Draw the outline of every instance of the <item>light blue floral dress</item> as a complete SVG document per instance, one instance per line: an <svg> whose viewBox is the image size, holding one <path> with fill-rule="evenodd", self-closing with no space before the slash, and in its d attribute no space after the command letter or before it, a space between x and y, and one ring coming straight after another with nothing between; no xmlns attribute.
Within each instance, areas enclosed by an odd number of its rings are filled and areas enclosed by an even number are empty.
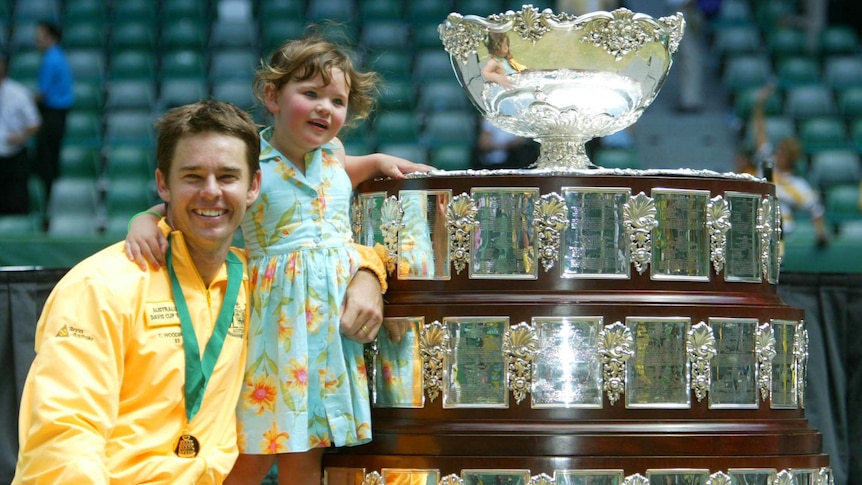
<svg viewBox="0 0 862 485"><path fill-rule="evenodd" d="M360 255L352 246L349 216L352 184L342 165L332 153L335 145L327 145L305 155L306 174L299 172L291 162L270 145L271 127L262 132L261 170L262 174L261 195L248 211L242 225L242 232L249 258L252 303L245 384L238 406L238 434L240 453L269 454L306 451L316 447L357 445L371 440L368 386L362 344L344 337L339 333L339 314L348 282L359 268Z"/></svg>

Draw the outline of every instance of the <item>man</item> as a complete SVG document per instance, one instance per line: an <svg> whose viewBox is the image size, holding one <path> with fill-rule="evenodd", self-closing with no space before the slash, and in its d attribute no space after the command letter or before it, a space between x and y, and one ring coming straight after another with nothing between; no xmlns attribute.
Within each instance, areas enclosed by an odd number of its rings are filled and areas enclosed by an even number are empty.
<svg viewBox="0 0 862 485"><path fill-rule="evenodd" d="M246 113L232 105L210 100L172 109L158 121L156 188L169 209L159 225L170 241L164 267L143 271L127 259L121 241L79 263L58 283L46 303L36 331L36 355L25 385L20 416L20 449L14 483L139 483L160 484L221 483L237 458L235 408L243 381L245 324L248 316L248 287L243 254L229 246L248 206L256 200L260 187L259 155L260 143L255 124Z"/></svg>
<svg viewBox="0 0 862 485"><path fill-rule="evenodd" d="M43 128L37 138L34 163L35 173L41 177L45 185L46 196L50 197L51 185L58 175L60 153L65 130L67 113L74 103L73 74L66 56L59 44L62 37L60 28L52 22L42 21L36 25L36 46L43 52L38 73L36 98L43 123Z"/></svg>
<svg viewBox="0 0 862 485"><path fill-rule="evenodd" d="M41 120L38 111L29 91L21 84L7 77L8 57L0 52L0 214L23 214L28 212L28 175L29 177L26 141L39 130Z"/></svg>

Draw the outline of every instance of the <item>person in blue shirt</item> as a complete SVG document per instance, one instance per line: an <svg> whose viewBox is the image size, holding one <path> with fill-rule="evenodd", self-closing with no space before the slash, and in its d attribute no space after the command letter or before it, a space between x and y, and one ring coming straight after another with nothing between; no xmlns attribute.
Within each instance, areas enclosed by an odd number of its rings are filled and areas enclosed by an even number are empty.
<svg viewBox="0 0 862 485"><path fill-rule="evenodd" d="M65 131L66 117L74 102L73 75L65 53L60 45L62 34L59 26L49 21L40 21L36 27L36 45L43 52L38 74L36 99L42 120L42 126L37 137L33 170L43 181L45 185L46 196L50 197L51 186L58 174L60 152Z"/></svg>

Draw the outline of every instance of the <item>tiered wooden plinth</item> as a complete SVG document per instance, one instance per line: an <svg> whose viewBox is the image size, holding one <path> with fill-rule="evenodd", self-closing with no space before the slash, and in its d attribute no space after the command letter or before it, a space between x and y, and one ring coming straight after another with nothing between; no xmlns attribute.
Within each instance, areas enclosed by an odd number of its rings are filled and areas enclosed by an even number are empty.
<svg viewBox="0 0 862 485"><path fill-rule="evenodd" d="M529 393L520 403L510 395L505 407L444 406L443 392L431 399L427 389L421 407L373 407L373 442L362 446L334 450L323 459L330 483L353 483L356 477L392 469L437 470L440 478L470 470L528 470L531 477L568 470L621 470L625 478L640 475L654 481L699 482L698 474L673 475L680 470L700 470L715 480L721 473L733 475L743 469L772 470L777 474L818 483L828 475L829 458L822 453L820 434L805 420L803 375L794 406L775 406L767 392L752 406L731 407L711 406L708 396L697 399L693 390L687 403L630 406L624 393L612 402L603 390L600 407L533 407ZM724 268L718 273L711 262L707 281L676 276L656 278L649 265L642 273L633 267L628 277L562 277L563 260L558 260L546 271L539 260L535 278L476 278L468 265L461 272L451 269L448 279L400 279L394 270L386 298L386 318L421 317L425 325L461 317L507 317L510 327L540 317L600 316L603 327L639 319L688 319L690 326L723 319L756 319L759 326L777 322L799 322L804 329L803 311L786 306L776 294L776 282L769 279L775 259L763 248L779 235L771 225L776 213L750 222L753 237L762 239L763 273L758 281L728 281ZM359 193L399 197L400 191L449 189L453 198L487 188L538 188L538 195L563 194L567 188L629 188L632 198L642 193L647 197L668 189L708 192L709 199L725 199L734 194L753 194L768 205L775 199L773 186L758 180L698 173L620 173L600 170L595 172L542 174L523 173L497 174L453 173L396 181L375 181L362 185ZM803 374L806 354L795 349L798 371ZM638 350L636 338L627 366L635 365ZM794 349L776 349L786 355ZM714 258L715 246L707 250ZM789 345L779 339L776 345Z"/></svg>

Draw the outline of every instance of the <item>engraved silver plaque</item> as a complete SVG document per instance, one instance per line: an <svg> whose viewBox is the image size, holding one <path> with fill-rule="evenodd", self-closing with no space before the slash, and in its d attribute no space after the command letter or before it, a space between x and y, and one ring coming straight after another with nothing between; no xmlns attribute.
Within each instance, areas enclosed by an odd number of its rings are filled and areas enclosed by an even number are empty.
<svg viewBox="0 0 862 485"><path fill-rule="evenodd" d="M773 485L777 473L777 469L755 468L750 469L742 468L730 468L727 472L732 481L732 485Z"/></svg>
<svg viewBox="0 0 862 485"><path fill-rule="evenodd" d="M624 470L618 469L600 470L554 470L554 481L555 485L623 485L624 477Z"/></svg>
<svg viewBox="0 0 862 485"><path fill-rule="evenodd" d="M465 469L461 470L462 485L530 485L530 470L516 469Z"/></svg>
<svg viewBox="0 0 862 485"><path fill-rule="evenodd" d="M470 268L470 278L529 279L536 279L538 272L537 251L533 236L534 232L533 223L534 206L539 198L539 190L532 188L474 188L470 194L477 207L476 220L478 225L473 232Z"/></svg>
<svg viewBox="0 0 862 485"><path fill-rule="evenodd" d="M415 279L420 280L448 280L450 276L450 265L449 236L446 224L446 216L449 202L452 198L451 190L402 190L399 194L402 212L401 230L398 235L397 278L403 280Z"/></svg>
<svg viewBox="0 0 862 485"><path fill-rule="evenodd" d="M420 408L424 406L423 379L423 363L420 351L420 330L424 322L424 317L391 317L384 320L377 337L377 352L374 357L372 404L376 407L401 408Z"/></svg>
<svg viewBox="0 0 862 485"><path fill-rule="evenodd" d="M443 324L448 333L451 350L446 362L443 395L443 408L473 407L508 408L507 369L503 348L504 338L509 326L509 317L492 316L487 317L445 317Z"/></svg>
<svg viewBox="0 0 862 485"><path fill-rule="evenodd" d="M709 409L731 408L741 408L756 409L758 405L758 365L756 349L756 336L758 320L746 318L712 318L708 320L716 341L716 356L712 359L711 374L711 382L709 394Z"/></svg>
<svg viewBox="0 0 862 485"><path fill-rule="evenodd" d="M689 408L691 404L691 394L689 388L690 363L688 358L686 341L690 325L690 317L626 317L626 327L630 329L634 342L634 355L629 359L626 374L625 399L627 408Z"/></svg>
<svg viewBox="0 0 862 485"><path fill-rule="evenodd" d="M615 278L626 279L630 278L630 267L628 245L628 236L624 228L624 207L630 196L630 188L585 188L563 187L562 192L568 211L568 224L562 246L563 260L561 277L566 278Z"/></svg>
<svg viewBox="0 0 862 485"><path fill-rule="evenodd" d="M820 476L819 475L819 469L791 469L791 473L793 481L793 485L819 485Z"/></svg>
<svg viewBox="0 0 862 485"><path fill-rule="evenodd" d="M770 392L770 408L775 409L796 409L798 405L796 356L794 350L794 343L796 339L797 321L781 320L772 320L771 324L775 342L775 356L772 361L772 380Z"/></svg>
<svg viewBox="0 0 862 485"><path fill-rule="evenodd" d="M359 226L359 236L356 242L370 247L374 247L375 243L381 244L385 243L383 234L381 229L382 221L382 209L386 196L386 192L371 192L360 194L358 198L359 216L360 221Z"/></svg>
<svg viewBox="0 0 862 485"><path fill-rule="evenodd" d="M706 469L647 469L646 476L651 485L706 485L710 475L710 471Z"/></svg>
<svg viewBox="0 0 862 485"><path fill-rule="evenodd" d="M330 467L325 467L324 472L323 481L324 485L363 485L365 478L366 472L365 468Z"/></svg>
<svg viewBox="0 0 862 485"><path fill-rule="evenodd" d="M710 239L707 228L707 207L710 191L657 188L652 190L651 194L655 202L657 225L653 230L653 251L651 265L651 280L709 281L710 273Z"/></svg>
<svg viewBox="0 0 862 485"><path fill-rule="evenodd" d="M382 468L381 473L384 485L437 485L440 481L440 471L437 469L410 469L388 468Z"/></svg>
<svg viewBox="0 0 862 485"><path fill-rule="evenodd" d="M540 347L535 358L532 385L532 408L564 407L602 408L602 368L597 351L599 335L604 319L600 316L593 317L534 317L533 321L538 337Z"/></svg>
<svg viewBox="0 0 862 485"><path fill-rule="evenodd" d="M730 207L730 217L731 227L727 234L727 245L725 269L725 281L734 282L750 282L759 283L762 278L760 259L760 240L756 224L760 194L756 194L737 192L726 192L726 197Z"/></svg>

